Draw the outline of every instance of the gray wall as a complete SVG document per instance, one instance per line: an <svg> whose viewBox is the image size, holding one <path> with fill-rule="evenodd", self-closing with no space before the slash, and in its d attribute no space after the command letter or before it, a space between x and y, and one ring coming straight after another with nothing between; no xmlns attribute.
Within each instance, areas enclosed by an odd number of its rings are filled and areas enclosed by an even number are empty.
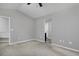
<svg viewBox="0 0 79 59"><path fill-rule="evenodd" d="M70 7L70 8L59 12L54 14L52 18L53 19L52 24L53 22L53 28L52 35L54 36L50 37L54 39L53 40L57 43L65 46L68 47L76 49L79 49L78 44L79 46L79 12L78 14L79 10L79 5L74 5L76 6ZM72 45L71 43L72 41Z"/></svg>
<svg viewBox="0 0 79 59"><path fill-rule="evenodd" d="M36 35L36 39L39 40L44 41L44 20L42 19L37 19L36 22L36 33L35 31Z"/></svg>
<svg viewBox="0 0 79 59"><path fill-rule="evenodd" d="M67 47L75 49L79 49L79 45L78 47L79 43L79 5L74 5L73 7L69 6L71 7L64 10L57 12L53 13L51 17L47 16L48 17L53 20L51 22L52 27L51 28L51 32L49 34L49 38L52 39L52 44L53 42L64 46ZM38 37L42 37L41 34L42 31L40 31L45 29L42 27L43 23L42 21L48 18L42 17L44 18L42 18L37 20L38 24L37 25L38 28L37 29L38 33L37 31L37 37L40 36ZM40 22L42 23L39 23Z"/></svg>
<svg viewBox="0 0 79 59"><path fill-rule="evenodd" d="M8 10L0 9L0 16L10 16L11 20L10 18L11 30L11 43L20 41L24 41L29 40L34 38L34 32L35 34L34 29L34 24L35 24L33 20L24 15L17 11L13 10Z"/></svg>

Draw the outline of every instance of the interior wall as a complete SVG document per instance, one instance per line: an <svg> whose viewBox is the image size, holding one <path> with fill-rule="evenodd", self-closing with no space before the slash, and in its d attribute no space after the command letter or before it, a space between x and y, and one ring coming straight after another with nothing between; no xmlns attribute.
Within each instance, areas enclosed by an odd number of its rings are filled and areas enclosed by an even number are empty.
<svg viewBox="0 0 79 59"><path fill-rule="evenodd" d="M78 45L79 43L79 25L78 27L79 23L79 19L78 21L79 17L79 12L78 14L79 9L79 5L76 5L67 9L54 14L52 17L53 21L52 20L53 26L52 24L53 28L52 35L51 37L55 43L56 42L58 44L65 46L70 48L79 49Z"/></svg>
<svg viewBox="0 0 79 59"><path fill-rule="evenodd" d="M34 32L35 34L34 29L35 29L34 26L35 22L34 24L34 20L31 19L26 16L15 10L10 10L6 9L8 10L0 9L0 16L7 16L8 17L9 15L10 19L10 25L11 23L10 27L11 29L10 33L11 31L11 36L10 43L12 43L16 42L29 40L34 38Z"/></svg>
<svg viewBox="0 0 79 59"><path fill-rule="evenodd" d="M52 15L51 19L52 19L51 23L52 27L51 28L51 32L48 34L50 39L52 40L52 43L56 43L64 46L67 47L75 49L79 49L78 44L79 46L79 5L78 4L71 7L70 5L70 8L68 8L64 10L54 13ZM37 36L42 37L41 34L42 36L42 30L45 28L42 27L43 23L42 20L46 19L48 18L43 17L45 18L42 18L38 20L37 19L38 24L37 27L38 25L37 29L38 33L37 31Z"/></svg>
<svg viewBox="0 0 79 59"><path fill-rule="evenodd" d="M0 17L0 38L9 38L9 19L8 18Z"/></svg>
<svg viewBox="0 0 79 59"><path fill-rule="evenodd" d="M37 39L44 42L45 40L45 24L48 19L50 19L50 15L49 17L45 17L37 19L36 20L36 33L35 31L36 35L36 37L35 35L36 39Z"/></svg>
<svg viewBox="0 0 79 59"><path fill-rule="evenodd" d="M44 41L44 20L42 19L37 19L36 22L36 39L43 41Z"/></svg>

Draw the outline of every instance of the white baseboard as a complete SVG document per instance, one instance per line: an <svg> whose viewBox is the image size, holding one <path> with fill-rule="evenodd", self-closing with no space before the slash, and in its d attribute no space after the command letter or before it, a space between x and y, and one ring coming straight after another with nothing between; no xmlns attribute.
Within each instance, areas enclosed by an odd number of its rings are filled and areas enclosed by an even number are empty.
<svg viewBox="0 0 79 59"><path fill-rule="evenodd" d="M28 40L21 41L10 43L8 44L10 45L19 44L20 43L27 42L32 40L36 40L34 39L30 39Z"/></svg>
<svg viewBox="0 0 79 59"><path fill-rule="evenodd" d="M61 48L63 48L69 50L76 52L79 52L79 50L67 47L65 47L65 46L54 43L52 44L50 44Z"/></svg>
<svg viewBox="0 0 79 59"><path fill-rule="evenodd" d="M37 39L28 39L30 40L19 41L17 42L9 43L9 45L19 44L20 43L27 42L32 40L36 40L41 42L45 42L43 40Z"/></svg>
<svg viewBox="0 0 79 59"><path fill-rule="evenodd" d="M44 42L46 41L44 41L39 39L36 41Z"/></svg>
<svg viewBox="0 0 79 59"><path fill-rule="evenodd" d="M79 50L67 47L65 47L65 46L54 43L50 45L55 46L62 48L69 50L76 52L79 52ZM45 42L43 40L37 39L31 39L27 40L21 41L10 43L8 44L11 45L12 45L20 43L27 42L32 40L36 40L41 42Z"/></svg>

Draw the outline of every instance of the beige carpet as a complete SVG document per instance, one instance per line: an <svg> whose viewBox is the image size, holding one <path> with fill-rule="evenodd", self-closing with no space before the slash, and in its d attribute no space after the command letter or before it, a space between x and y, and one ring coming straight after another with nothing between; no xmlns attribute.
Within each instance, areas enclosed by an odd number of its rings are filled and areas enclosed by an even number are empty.
<svg viewBox="0 0 79 59"><path fill-rule="evenodd" d="M78 53L76 53L62 49L63 48L59 48L55 46L52 46L48 44L41 42L33 40L34 41L30 41L23 43L12 45L8 45L8 43L0 43L0 56L75 56L76 55L77 57Z"/></svg>

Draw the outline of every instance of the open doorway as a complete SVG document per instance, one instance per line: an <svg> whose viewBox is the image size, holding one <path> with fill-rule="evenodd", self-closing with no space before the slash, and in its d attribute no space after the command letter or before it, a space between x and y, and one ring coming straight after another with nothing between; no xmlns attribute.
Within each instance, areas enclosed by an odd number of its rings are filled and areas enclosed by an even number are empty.
<svg viewBox="0 0 79 59"><path fill-rule="evenodd" d="M10 18L9 17L1 16L0 17L0 42L5 42L9 43L10 41Z"/></svg>
<svg viewBox="0 0 79 59"><path fill-rule="evenodd" d="M52 18L48 18L50 19L45 20L44 28L45 38L45 43L46 41L50 43L51 43L51 38L52 32L51 34L52 30Z"/></svg>
<svg viewBox="0 0 79 59"><path fill-rule="evenodd" d="M45 44L47 42L48 34L48 23L46 21L44 30L45 32Z"/></svg>

